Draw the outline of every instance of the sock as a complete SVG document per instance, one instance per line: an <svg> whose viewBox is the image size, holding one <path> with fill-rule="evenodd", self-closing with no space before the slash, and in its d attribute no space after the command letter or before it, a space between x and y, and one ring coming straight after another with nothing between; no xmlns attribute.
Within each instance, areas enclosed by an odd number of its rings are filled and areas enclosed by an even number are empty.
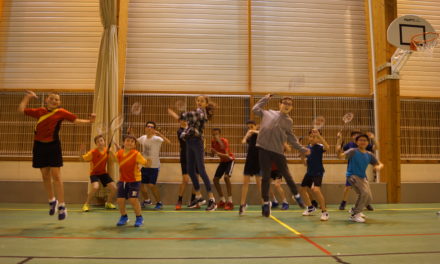
<svg viewBox="0 0 440 264"><path fill-rule="evenodd" d="M309 211L310 210L314 208L313 204L312 206L308 206Z"/></svg>
<svg viewBox="0 0 440 264"><path fill-rule="evenodd" d="M229 196L228 198L228 202L232 203L232 196Z"/></svg>
<svg viewBox="0 0 440 264"><path fill-rule="evenodd" d="M288 203L286 197L284 200L283 198L283 203Z"/></svg>
<svg viewBox="0 0 440 264"><path fill-rule="evenodd" d="M54 196L53 198L49 200L49 203L56 201L56 198Z"/></svg>
<svg viewBox="0 0 440 264"><path fill-rule="evenodd" d="M223 195L221 198L220 196L220 201L225 202L225 197Z"/></svg>
<svg viewBox="0 0 440 264"><path fill-rule="evenodd" d="M265 201L264 204L269 204L269 201Z"/></svg>
<svg viewBox="0 0 440 264"><path fill-rule="evenodd" d="M182 196L178 196L178 201L181 202L182 202L183 198Z"/></svg>
<svg viewBox="0 0 440 264"><path fill-rule="evenodd" d="M199 199L198 200L202 198L201 194L200 196L198 196L196 194L195 199Z"/></svg>
<svg viewBox="0 0 440 264"><path fill-rule="evenodd" d="M277 203L278 203L277 199L274 197L272 201L272 202Z"/></svg>
<svg viewBox="0 0 440 264"><path fill-rule="evenodd" d="M299 193L293 196L296 198L300 198L300 194Z"/></svg>
<svg viewBox="0 0 440 264"><path fill-rule="evenodd" d="M59 203L58 206L61 207L61 206L65 207L65 203L63 202L64 203Z"/></svg>
<svg viewBox="0 0 440 264"><path fill-rule="evenodd" d="M191 200L192 202L195 198L195 194L192 194L191 196Z"/></svg>

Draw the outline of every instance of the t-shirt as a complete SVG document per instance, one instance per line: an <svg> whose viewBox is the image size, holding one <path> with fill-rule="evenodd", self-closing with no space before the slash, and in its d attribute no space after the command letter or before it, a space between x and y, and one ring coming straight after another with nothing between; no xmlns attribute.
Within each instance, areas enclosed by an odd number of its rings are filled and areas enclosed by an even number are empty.
<svg viewBox="0 0 440 264"><path fill-rule="evenodd" d="M63 120L67 120L73 123L77 118L77 116L62 108L57 108L51 111L44 107L38 108L28 108L24 109L24 114L39 120L35 128L35 133L34 140L44 142L50 142L54 141L59 140L59 131Z"/></svg>
<svg viewBox="0 0 440 264"><path fill-rule="evenodd" d="M358 150L360 149L356 148L352 148L346 151L345 150L346 159L349 161L348 164L346 175L348 177L354 175L356 175L362 178L366 178L366 170L369 164L375 165L378 164L378 160L376 158L372 153L368 151L364 153Z"/></svg>
<svg viewBox="0 0 440 264"><path fill-rule="evenodd" d="M131 150L127 153L124 154L125 150L121 149L116 153L116 157L119 164L119 168L120 176L119 181L124 182L132 182L141 181L141 174L140 169L138 165L139 164L145 165L147 162L140 152L136 150Z"/></svg>
<svg viewBox="0 0 440 264"><path fill-rule="evenodd" d="M311 152L309 156L307 156L307 172L308 174L313 176L317 175L321 175L325 172L323 165L322 158L323 160L323 153L325 152L324 148L322 144L317 144L313 145L309 145L307 146L310 150Z"/></svg>
<svg viewBox="0 0 440 264"><path fill-rule="evenodd" d="M141 148L142 155L146 158L151 159L152 163L150 168L159 168L160 166L160 159L159 157L161 146L164 140L160 137L155 135L150 138L147 137L147 135L143 135L137 139L140 144Z"/></svg>
<svg viewBox="0 0 440 264"><path fill-rule="evenodd" d="M221 143L222 141L223 147L217 140L213 139L211 141L211 147L217 151L223 154L229 154L227 155L231 158L229 159L224 157L220 157L220 162L228 162L235 159L235 158L229 147L229 143L227 139L225 138L220 138Z"/></svg>
<svg viewBox="0 0 440 264"><path fill-rule="evenodd" d="M90 161L90 175L99 175L106 174L107 172L106 168L108 157L107 148L104 149L102 153L96 148L91 150L82 156L82 158L86 161Z"/></svg>

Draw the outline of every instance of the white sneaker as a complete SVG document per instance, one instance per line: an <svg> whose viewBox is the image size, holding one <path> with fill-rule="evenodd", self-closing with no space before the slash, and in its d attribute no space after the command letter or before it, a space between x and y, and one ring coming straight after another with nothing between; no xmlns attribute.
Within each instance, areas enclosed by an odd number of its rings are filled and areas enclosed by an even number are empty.
<svg viewBox="0 0 440 264"><path fill-rule="evenodd" d="M348 219L351 221L360 223L364 223L365 221L365 219L359 215L361 214L359 213L354 215L353 215Z"/></svg>
<svg viewBox="0 0 440 264"><path fill-rule="evenodd" d="M302 214L304 216L308 216L313 214L316 210L316 208L314 207L310 208L309 208L305 210Z"/></svg>
<svg viewBox="0 0 440 264"><path fill-rule="evenodd" d="M361 212L359 213L360 217L365 218L367 218L367 216ZM351 214L353 214L353 208L351 208L348 212Z"/></svg>
<svg viewBox="0 0 440 264"><path fill-rule="evenodd" d="M328 221L329 217L329 213L327 212L322 212L320 219L322 221Z"/></svg>

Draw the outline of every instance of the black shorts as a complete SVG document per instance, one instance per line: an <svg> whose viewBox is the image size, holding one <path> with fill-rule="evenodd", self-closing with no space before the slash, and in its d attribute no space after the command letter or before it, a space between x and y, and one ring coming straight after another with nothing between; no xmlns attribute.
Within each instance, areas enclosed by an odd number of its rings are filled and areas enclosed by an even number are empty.
<svg viewBox="0 0 440 264"><path fill-rule="evenodd" d="M244 167L244 171L243 174L246 175L259 175L260 173L260 169L258 157L258 153L255 155L250 155L249 153L246 159Z"/></svg>
<svg viewBox="0 0 440 264"><path fill-rule="evenodd" d="M282 175L279 170L272 170L271 173L271 177L273 180L282 179Z"/></svg>
<svg viewBox="0 0 440 264"><path fill-rule="evenodd" d="M306 173L301 184L302 187L307 187L311 188L312 186L313 185L319 187L321 186L323 177L323 174L319 174L313 175Z"/></svg>
<svg viewBox="0 0 440 264"><path fill-rule="evenodd" d="M235 161L233 160L226 162L220 162L215 173L215 178L220 178L224 175L226 175L231 176L232 174L233 169Z"/></svg>
<svg viewBox="0 0 440 264"><path fill-rule="evenodd" d="M105 188L109 183L113 182L113 179L107 174L102 174L100 175L91 175L90 177L90 181L91 183L96 182L101 182L101 183Z"/></svg>
<svg viewBox="0 0 440 264"><path fill-rule="evenodd" d="M186 152L181 151L180 154L180 162L182 175L187 174L188 174L187 165L187 163Z"/></svg>
<svg viewBox="0 0 440 264"><path fill-rule="evenodd" d="M135 182L118 182L117 185L117 198L123 198L127 199L132 198L138 198L141 182L139 181Z"/></svg>
<svg viewBox="0 0 440 264"><path fill-rule="evenodd" d="M34 141L32 166L35 168L56 167L63 167L63 160L62 155L61 144L59 140L45 143L47 142Z"/></svg>

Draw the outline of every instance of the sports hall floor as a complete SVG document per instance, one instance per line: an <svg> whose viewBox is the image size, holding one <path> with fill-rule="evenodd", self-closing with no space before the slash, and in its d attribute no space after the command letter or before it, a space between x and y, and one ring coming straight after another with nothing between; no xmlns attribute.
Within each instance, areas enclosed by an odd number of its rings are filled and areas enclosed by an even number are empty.
<svg viewBox="0 0 440 264"><path fill-rule="evenodd" d="M119 217L118 210L110 211L98 208L86 213L80 212L80 205L70 205L68 219L62 222L48 215L47 206L42 204L9 204L1 203L0 208L0 264L25 263L31 264L74 263L100 263L104 264L123 263L129 264L148 263L163 264L173 263L196 264L235 263L246 264L271 263L419 263L440 263L440 217L436 213L440 208L440 204L387 204L375 205L375 212L367 212L367 223L353 223L348 221L348 212L336 210L336 205L330 205L330 220L326 222L319 222L319 215L304 217L296 206L287 211L273 210L271 219L262 217L259 206L250 206L245 216L238 217L237 210L208 212L201 210L192 210L174 211L173 206L168 206L162 211L144 210L143 215L146 221L142 228L133 228L133 212L129 211L130 222L128 226L116 227L115 224Z"/></svg>

